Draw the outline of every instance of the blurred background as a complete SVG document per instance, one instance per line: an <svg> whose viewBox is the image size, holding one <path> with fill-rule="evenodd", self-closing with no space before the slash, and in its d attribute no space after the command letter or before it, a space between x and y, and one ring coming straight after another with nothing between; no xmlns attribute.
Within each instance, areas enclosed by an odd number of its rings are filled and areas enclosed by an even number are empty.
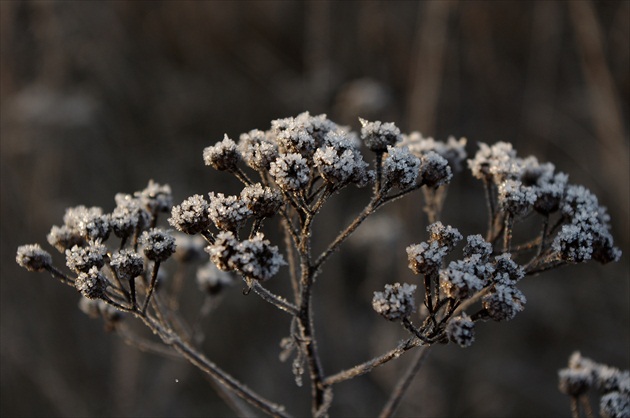
<svg viewBox="0 0 630 418"><path fill-rule="evenodd" d="M203 166L201 151L227 134L233 138L254 128L268 129L271 119L296 115L306 110L358 128L358 117L396 122L403 132L417 131L443 141L450 135L468 137L468 153L473 156L478 142L510 141L522 157L532 154L569 174L569 181L589 187L612 214L612 232L624 255L619 264L570 266L522 281L520 287L528 299L525 311L508 323L483 323L478 327L475 345L465 350L450 345L434 348L399 410L401 416L570 416L569 402L557 389L557 373L574 350L603 363L626 369L630 367L628 101L630 86L630 1L431 1L292 2L284 1L151 2L1 1L0 5L1 171L1 416L12 417L58 416L183 417L233 415L199 372L186 363L137 352L77 309L78 293L44 275L35 275L19 268L14 262L17 245L45 241L52 224L60 224L66 207L82 204L113 210L115 193L141 190L150 179L171 185L176 204L193 193L240 191L232 178ZM334 373L393 348L406 334L371 311L371 293L389 282L417 280L406 267L404 247L427 238L419 193L381 211L366 223L340 253L332 257L317 285L315 322L326 373ZM278 362L279 341L288 334L288 318L252 295L243 297L240 285L228 290L219 306L206 321L204 349L216 363L270 399L285 403L296 416L309 411L308 389L294 386L290 363ZM396 379L409 364L410 354L372 373L336 386L332 416L372 416L380 411ZM482 187L465 172L453 179L442 220L468 234L484 232L486 224ZM367 190L350 190L332 200L317 223L316 252L368 201ZM191 275L182 305L193 314L202 300ZM278 293L289 294L286 273L268 283Z"/></svg>

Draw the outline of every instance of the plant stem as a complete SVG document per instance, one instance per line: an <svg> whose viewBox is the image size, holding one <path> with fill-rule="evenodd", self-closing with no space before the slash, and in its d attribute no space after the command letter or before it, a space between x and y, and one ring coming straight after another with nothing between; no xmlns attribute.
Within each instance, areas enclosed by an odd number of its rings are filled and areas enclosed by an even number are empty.
<svg viewBox="0 0 630 418"><path fill-rule="evenodd" d="M412 363L402 378L400 379L386 404L378 418L387 418L392 416L396 411L402 399L414 378L416 376L424 362L431 346L422 346L419 350L414 358Z"/></svg>

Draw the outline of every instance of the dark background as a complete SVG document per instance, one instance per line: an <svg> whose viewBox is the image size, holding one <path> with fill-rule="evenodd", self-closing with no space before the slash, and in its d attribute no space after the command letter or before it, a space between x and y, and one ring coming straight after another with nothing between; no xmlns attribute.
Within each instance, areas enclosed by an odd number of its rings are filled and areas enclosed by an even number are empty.
<svg viewBox="0 0 630 418"><path fill-rule="evenodd" d="M448 135L467 136L469 156L474 154L477 142L511 141L521 156L534 155L570 175L570 182L588 186L611 212L613 234L624 255L618 264L569 266L520 283L528 301L525 311L508 323L483 323L477 328L477 342L466 351L450 345L434 349L398 412L408 416L569 416L569 401L557 391L556 375L574 349L595 360L626 369L630 366L628 121L630 1L400 2L395 1L327 2L82 2L0 2L1 91L1 415L8 417L57 416L212 416L232 414L194 367L128 348L77 309L78 293L46 276L27 273L14 263L16 246L45 240L51 225L60 224L65 207L83 204L113 210L115 193L141 190L150 179L172 185L176 203L192 194L213 191L238 193L237 184L229 177L203 166L201 151L227 134L234 138L253 128L267 129L271 119L295 115L306 110L358 128L357 116L396 122L404 132L415 130L444 141ZM392 348L405 333L370 310L371 293L389 282L417 280L406 267L404 248L427 238L419 194L377 213L327 266L316 287L316 325L326 373L334 373ZM236 286L207 321L205 350L219 365L268 398L285 403L296 416L308 412L308 388L296 389L288 364L278 362L279 340L288 334L288 318ZM372 374L336 386L332 416L369 416L377 414L411 356L405 356ZM482 189L465 171L453 181L442 219L466 234L483 232L486 223ZM317 224L316 250L320 250L367 200L367 191L352 190L332 200ZM193 313L201 300L191 277L183 307ZM286 292L286 274L268 285L278 292Z"/></svg>

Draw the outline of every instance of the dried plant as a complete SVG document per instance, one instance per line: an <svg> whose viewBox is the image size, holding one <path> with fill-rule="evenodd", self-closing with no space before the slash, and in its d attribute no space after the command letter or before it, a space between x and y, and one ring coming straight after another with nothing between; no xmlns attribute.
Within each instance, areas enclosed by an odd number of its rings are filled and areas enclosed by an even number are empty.
<svg viewBox="0 0 630 418"><path fill-rule="evenodd" d="M180 273L166 278L160 266L168 260L195 266L200 288L209 295L218 295L239 276L244 282L244 295L252 292L287 314L288 337L282 340L281 360L292 359L292 369L299 387L305 374L310 386L313 416L327 416L336 384L363 375L413 349L418 352L412 366L399 380L380 416L392 416L431 346L451 342L467 348L475 339L475 323L483 320L508 321L525 308L526 296L515 286L522 278L564 265L594 260L603 263L617 261L622 253L613 244L607 211L585 187L569 184L567 175L556 171L553 164L517 156L510 143L500 142L491 146L481 143L474 157L467 160L465 139L450 138L445 142L422 137L419 133L402 134L395 124L362 120L360 134L334 123L324 115L313 116L306 112L297 116L273 121L269 130L252 130L235 141L228 137L202 151L205 164L235 176L245 186L236 196L211 192L206 196L196 194L173 206L170 186L150 182L146 189L132 194L117 194L115 210L105 214L101 208L80 206L66 210L63 226L54 226L48 236L49 243L66 256L67 273L54 266L52 256L37 244L18 247L17 263L31 271L45 271L82 293L81 309L92 316L101 317L129 343L148 351L182 356L213 379L216 388L240 415L249 413L241 400L272 416L290 416L283 404L265 399L207 358L200 350L202 339L198 324L183 317L178 300L184 278ZM427 239L407 247L409 267L418 277L417 283L392 283L374 292L372 305L377 314L409 331L408 338L380 356L332 374L325 372L317 342L313 312L313 291L328 259L376 210L421 189L428 221ZM466 163L472 174L484 184L489 219L485 233L463 237L459 230L439 221L452 176L463 172ZM356 217L317 255L311 243L318 232L312 223L331 196L350 186L368 189L369 200ZM293 291L290 295L276 295L264 285L285 269ZM525 219L540 219L539 233L516 241L513 226ZM265 236L265 224L277 219L284 233L282 250ZM164 344L145 338L126 325L135 318L147 326ZM160 228L162 213L171 213L167 223L178 232ZM454 250L463 242L462 256L458 258ZM364 160L364 152L370 154L372 165Z"/></svg>

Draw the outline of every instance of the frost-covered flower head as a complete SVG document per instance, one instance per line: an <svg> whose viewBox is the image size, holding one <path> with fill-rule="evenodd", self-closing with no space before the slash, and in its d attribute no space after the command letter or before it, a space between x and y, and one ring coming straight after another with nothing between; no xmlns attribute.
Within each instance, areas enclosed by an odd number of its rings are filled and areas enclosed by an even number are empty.
<svg viewBox="0 0 630 418"><path fill-rule="evenodd" d="M74 284L77 290L85 297L89 299L95 299L102 298L104 295L106 290L107 282L105 278L95 265L86 272L81 272L76 279Z"/></svg>
<svg viewBox="0 0 630 418"><path fill-rule="evenodd" d="M419 168L420 174L421 184L425 185L430 188L435 188L449 183L452 178L452 172L447 160L436 152L429 151L422 156L421 160L420 169Z"/></svg>
<svg viewBox="0 0 630 418"><path fill-rule="evenodd" d="M252 130L247 133L240 134L238 148L244 161L247 165L255 170L260 171L268 170L271 163L277 159L278 153L277 144L269 138L268 134L260 130Z"/></svg>
<svg viewBox="0 0 630 418"><path fill-rule="evenodd" d="M531 187L525 186L518 180L507 179L499 184L498 191L498 199L500 207L505 211L516 217L523 216L527 214L532 209L537 197L535 192Z"/></svg>
<svg viewBox="0 0 630 418"><path fill-rule="evenodd" d="M256 219L261 219L272 216L277 213L283 203L281 194L277 189L273 189L269 187L263 187L261 183L256 183L246 187L241 191L240 196L241 201L242 201Z"/></svg>
<svg viewBox="0 0 630 418"><path fill-rule="evenodd" d="M600 400L600 414L602 418L626 418L630 417L630 395L627 393L611 392L602 396Z"/></svg>
<svg viewBox="0 0 630 418"><path fill-rule="evenodd" d="M170 257L176 250L175 240L172 235L159 228L154 228L143 232L139 239L139 243L144 247L143 251L147 258L153 261L160 262L164 261Z"/></svg>
<svg viewBox="0 0 630 418"><path fill-rule="evenodd" d="M367 183L367 164L360 153L356 148L346 132L338 130L328 132L324 139L324 145L316 150L313 159L315 165L324 179L333 184L343 185L349 182L355 183L359 185L363 185Z"/></svg>
<svg viewBox="0 0 630 418"><path fill-rule="evenodd" d="M460 260L456 262L451 262L447 268L440 271L439 280L440 278L440 287L448 297L455 299L466 299L482 289L486 284L483 275L476 274L474 263L468 263Z"/></svg>
<svg viewBox="0 0 630 418"><path fill-rule="evenodd" d="M544 215L556 212L559 208L567 186L568 176L564 173L557 173L550 177L541 177L536 184L535 190L537 197L534 207L536 211Z"/></svg>
<svg viewBox="0 0 630 418"><path fill-rule="evenodd" d="M168 212L171 210L173 198L170 186L168 184L162 185L152 180L150 180L146 188L141 191L134 193L134 196L139 199L152 215L161 212Z"/></svg>
<svg viewBox="0 0 630 418"><path fill-rule="evenodd" d="M104 265L105 261L104 259L107 254L107 247L99 241L89 242L89 245L84 247L74 246L65 252L66 258L66 265L72 270L76 272L86 272L95 265L99 270Z"/></svg>
<svg viewBox="0 0 630 418"><path fill-rule="evenodd" d="M140 199L129 194L120 193L115 196L116 206L110 216L110 222L112 229L116 236L121 237L127 237L134 233L134 231L144 229L150 222L151 216Z"/></svg>
<svg viewBox="0 0 630 418"><path fill-rule="evenodd" d="M203 196L196 194L184 200L180 205L172 206L171 216L168 220L169 224L184 233L192 235L207 230L210 225L210 220L208 212L209 205Z"/></svg>
<svg viewBox="0 0 630 418"><path fill-rule="evenodd" d="M523 310L526 302L526 299L522 292L512 285L499 283L494 286L493 291L482 298L482 305L492 319L496 321L507 321L512 319L515 315Z"/></svg>
<svg viewBox="0 0 630 418"><path fill-rule="evenodd" d="M109 217L103 214L102 208L98 207L88 207L81 205L76 207L68 208L63 217L64 224L70 231L74 232L87 240L91 239L94 240L98 239L105 240L108 238L110 231Z"/></svg>
<svg viewBox="0 0 630 418"><path fill-rule="evenodd" d="M275 275L279 270L281 266L287 264L280 253L277 246L272 246L269 241L265 239L263 233L257 233L254 238L240 242L236 248L236 254L228 261L231 265L248 278L260 281L266 281Z"/></svg>
<svg viewBox="0 0 630 418"><path fill-rule="evenodd" d="M362 126L361 131L361 137L367 147L372 151L378 153L382 153L386 152L388 146L393 146L402 140L402 137L399 128L393 123L389 122L385 123L378 121L370 122L364 119L360 118L360 122Z"/></svg>
<svg viewBox="0 0 630 418"><path fill-rule="evenodd" d="M223 140L216 143L215 145L207 147L203 150L203 159L206 165L210 166L217 170L222 171L231 170L235 169L241 158L240 154L237 149L236 143L225 134Z"/></svg>
<svg viewBox="0 0 630 418"><path fill-rule="evenodd" d="M431 224L425 229L430 233L429 242L437 241L441 246L446 247L449 252L454 249L457 244L463 239L463 237L457 228L455 228L449 225L445 226L442 222L438 221Z"/></svg>
<svg viewBox="0 0 630 418"><path fill-rule="evenodd" d="M119 279L125 280L129 280L142 274L144 270L144 260L141 255L131 249L123 249L114 253L112 256L110 264Z"/></svg>
<svg viewBox="0 0 630 418"><path fill-rule="evenodd" d="M311 134L312 128L307 117L298 118L288 117L290 118L279 119L272 121L272 131L274 134L281 153L290 154L299 154L307 158L312 156L317 147L315 139Z"/></svg>
<svg viewBox="0 0 630 418"><path fill-rule="evenodd" d="M409 262L409 268L416 274L426 274L437 271L440 267L444 258L449 252L448 248L439 244L436 240L431 242L425 242L408 246L406 250Z"/></svg>
<svg viewBox="0 0 630 418"><path fill-rule="evenodd" d="M47 241L60 252L63 253L68 249L76 245L80 246L85 245L86 239L76 230L65 225L60 226L53 226L47 236Z"/></svg>
<svg viewBox="0 0 630 418"><path fill-rule="evenodd" d="M407 135L402 134L403 140L400 146L407 146L414 155L421 157L429 152L435 152L447 160L452 171L456 173L461 171L463 167L463 163L467 156L465 148L467 141L465 137L458 140L452 136L448 137L447 141L437 141L430 137L428 138L423 137L421 133L417 132L413 132Z"/></svg>
<svg viewBox="0 0 630 418"><path fill-rule="evenodd" d="M421 162L419 158L414 155L406 148L387 146L387 155L383 162L383 174L385 181L385 187L397 187L404 190L414 185L418 176Z"/></svg>
<svg viewBox="0 0 630 418"><path fill-rule="evenodd" d="M218 229L226 231L237 231L252 213L243 200L238 196L225 196L224 194L211 192L209 196L208 215Z"/></svg>
<svg viewBox="0 0 630 418"><path fill-rule="evenodd" d="M493 248L492 244L488 242L479 234L467 236L467 243L464 247L463 251L464 257L470 257L474 255L479 255L483 260L487 260L488 257L492 254Z"/></svg>
<svg viewBox="0 0 630 418"><path fill-rule="evenodd" d="M515 164L516 152L510 143L504 142L498 142L491 146L484 143L479 143L479 149L474 158L468 160L468 166L472 172L473 176L480 179L491 179L497 184L511 176L515 169Z"/></svg>
<svg viewBox="0 0 630 418"><path fill-rule="evenodd" d="M591 370L587 369L566 368L559 370L558 375L559 382L558 387L561 392L569 396L578 397L588 391L592 387L593 381L593 376Z"/></svg>
<svg viewBox="0 0 630 418"><path fill-rule="evenodd" d="M471 346L474 341L475 334L474 333L474 323L469 316L464 313L463 315L452 318L448 323L445 330L449 340L459 345L460 347L465 348Z"/></svg>
<svg viewBox="0 0 630 418"><path fill-rule="evenodd" d="M511 285L521 280L525 275L525 269L512 260L510 253L504 253L495 257L495 269L493 277L493 282Z"/></svg>
<svg viewBox="0 0 630 418"><path fill-rule="evenodd" d="M29 271L36 272L44 271L52 265L52 258L50 254L41 248L40 244L30 244L28 245L23 245L18 247L16 257L16 261L21 267L25 268Z"/></svg>
<svg viewBox="0 0 630 418"><path fill-rule="evenodd" d="M297 153L292 153L288 154L281 154L275 161L270 164L269 174L271 175L278 186L284 191L291 192L299 190L305 187L308 183L310 179L310 169L306 159Z"/></svg>
<svg viewBox="0 0 630 418"><path fill-rule="evenodd" d="M415 307L414 294L416 289L416 285L395 283L392 285L387 283L383 292L374 292L374 296L372 302L373 309L385 318L391 321L400 320L409 316L415 311Z"/></svg>
<svg viewBox="0 0 630 418"><path fill-rule="evenodd" d="M213 243L207 246L205 250L210 256L210 260L221 270L226 271L230 271L234 269L231 263L231 261L237 251L237 247L239 243L232 232L224 231L217 234Z"/></svg>
<svg viewBox="0 0 630 418"><path fill-rule="evenodd" d="M196 275L197 283L201 291L202 291L210 295L217 295L225 288L234 284L234 280L231 274L221 270L212 262L208 262L198 268Z"/></svg>

